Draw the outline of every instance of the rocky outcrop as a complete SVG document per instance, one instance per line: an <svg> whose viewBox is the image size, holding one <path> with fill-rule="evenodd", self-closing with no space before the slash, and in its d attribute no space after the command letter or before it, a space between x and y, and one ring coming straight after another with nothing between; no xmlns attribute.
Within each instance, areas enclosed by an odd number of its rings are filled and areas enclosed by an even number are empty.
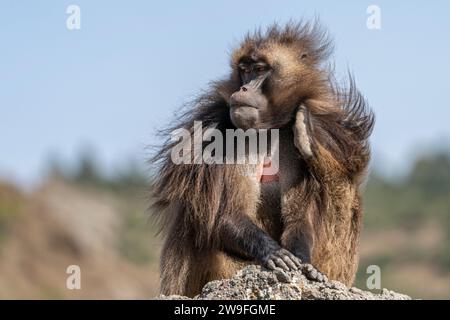
<svg viewBox="0 0 450 320"><path fill-rule="evenodd" d="M321 283L308 280L300 271L286 272L279 270L273 272L262 269L260 266L252 265L240 270L233 278L214 281L207 283L200 294L194 298L199 300L212 299L281 300L387 300L407 300L412 299L408 296L384 289L378 294L356 288L348 288L343 284L337 281L329 281ZM187 299L186 297L176 296L160 296L159 299Z"/></svg>

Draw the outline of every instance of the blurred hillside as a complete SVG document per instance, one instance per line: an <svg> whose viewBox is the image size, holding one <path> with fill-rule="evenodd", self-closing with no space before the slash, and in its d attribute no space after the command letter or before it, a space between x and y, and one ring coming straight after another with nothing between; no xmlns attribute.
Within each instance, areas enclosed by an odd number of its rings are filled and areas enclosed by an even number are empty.
<svg viewBox="0 0 450 320"><path fill-rule="evenodd" d="M28 195L8 184L0 184L0 299L10 298L51 299L84 298L91 299L148 298L158 294L158 265L159 245L146 213L147 200L145 192L148 184L141 174L137 174L133 167L110 180L100 177L94 164L90 158L82 158L74 175L63 175L55 166L47 181ZM78 265L81 269L81 290L67 290L66 285L66 270L69 265Z"/></svg>
<svg viewBox="0 0 450 320"><path fill-rule="evenodd" d="M368 265L375 264L381 266L382 276L382 285L418 298L450 298L450 156L448 152L439 152L417 158L409 174L396 180L388 179L376 173L371 176L364 195L365 207L364 230L362 235L361 256L357 285L364 287L366 276L365 271Z"/></svg>
<svg viewBox="0 0 450 320"><path fill-rule="evenodd" d="M106 177L100 173L99 166L87 152L81 156L75 169L56 162L51 162L47 181L28 194L8 183L0 183L0 298L144 298L155 296L158 289L158 257L161 243L157 238L146 213L148 188L148 180L135 164L126 166L113 177ZM420 298L450 298L450 158L448 153L438 153L417 159L410 173L404 177L393 180L376 173L372 174L365 192L365 223L361 247L361 261L356 285L365 289L366 269L370 264L380 265L382 274L382 286ZM73 264L81 266L81 290L66 290L66 268Z"/></svg>

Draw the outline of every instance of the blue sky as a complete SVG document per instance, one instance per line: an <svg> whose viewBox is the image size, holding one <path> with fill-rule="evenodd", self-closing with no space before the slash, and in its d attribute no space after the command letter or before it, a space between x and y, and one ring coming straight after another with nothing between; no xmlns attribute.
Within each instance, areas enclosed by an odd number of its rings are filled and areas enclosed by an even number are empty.
<svg viewBox="0 0 450 320"><path fill-rule="evenodd" d="M208 82L224 75L228 70L228 54L246 31L269 24L318 15L336 41L335 60L339 76L344 76L347 66L355 74L357 83L376 113L377 121L373 136L374 164L391 173L407 166L414 154L443 145L450 146L450 39L450 2L446 1L267 1L76 1L27 1L11 0L0 2L0 176L26 184L35 181L41 175L50 154L56 154L69 162L74 159L84 144L91 144L108 171L123 161L133 158L143 162L147 156L146 145L157 142L154 131L169 122L174 111L195 96ZM81 7L81 30L70 31L66 27L66 9L71 3ZM367 8L371 3L381 7L381 30L370 30L366 28Z"/></svg>

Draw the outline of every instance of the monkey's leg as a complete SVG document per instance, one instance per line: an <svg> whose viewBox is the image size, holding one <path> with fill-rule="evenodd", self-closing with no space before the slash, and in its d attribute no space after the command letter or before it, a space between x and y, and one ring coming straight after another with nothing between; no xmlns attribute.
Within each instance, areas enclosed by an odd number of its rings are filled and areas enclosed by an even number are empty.
<svg viewBox="0 0 450 320"><path fill-rule="evenodd" d="M187 246L178 242L178 239L170 238L165 241L161 254L160 268L161 272L160 271L161 282L160 293L166 295L189 295L188 290L187 281L189 273L190 261L192 255Z"/></svg>
<svg viewBox="0 0 450 320"><path fill-rule="evenodd" d="M282 243L284 247L295 255L302 264L299 268L308 279L320 282L328 281L327 277L312 265L310 256L311 254L313 244L313 240L309 231L309 222L305 221L304 223L296 221L297 222L286 222L285 230L282 236ZM288 206L293 204L289 203Z"/></svg>
<svg viewBox="0 0 450 320"><path fill-rule="evenodd" d="M295 255L302 264L299 269L311 280L322 282L327 281L327 277L311 265L311 257L314 244L314 239L313 228L310 216L313 210L313 207L305 206L306 199L298 196L301 192L298 186L291 187L283 196L282 211L284 219L284 230L281 238L281 242L284 247ZM303 215L298 217L300 211Z"/></svg>
<svg viewBox="0 0 450 320"><path fill-rule="evenodd" d="M215 276L217 269L217 262L214 255L211 250L200 250L195 246L195 242L191 232L185 229L183 218L180 214L171 226L169 232L167 233L161 253L160 268L160 278L161 282L160 293L166 295L180 295L192 297L199 293L205 284L210 281L217 279Z"/></svg>
<svg viewBox="0 0 450 320"><path fill-rule="evenodd" d="M297 257L287 250L283 248L265 232L255 224L251 220L247 215L235 215L226 217L219 228L220 243L224 246L222 249L231 253L240 253L255 259L267 268L273 270L277 268L281 268L286 271L293 270L297 270L301 267L301 263Z"/></svg>
<svg viewBox="0 0 450 320"><path fill-rule="evenodd" d="M160 293L166 295L179 295L193 297L201 292L201 290L206 283L210 281L222 278L221 265L216 252L209 250L200 250L193 245L193 241L188 237L173 237L167 238L161 253L160 271L161 282Z"/></svg>

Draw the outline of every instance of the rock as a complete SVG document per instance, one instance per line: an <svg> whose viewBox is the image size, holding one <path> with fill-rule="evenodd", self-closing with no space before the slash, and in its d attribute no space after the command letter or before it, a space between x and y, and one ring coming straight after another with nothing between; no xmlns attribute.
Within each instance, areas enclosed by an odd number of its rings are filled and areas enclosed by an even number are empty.
<svg viewBox="0 0 450 320"><path fill-rule="evenodd" d="M348 288L343 284L337 281L332 280L327 282L321 283L308 280L300 271L293 271L287 272L280 270L270 271L255 265L251 265L242 269L234 276L230 279L217 280L207 283L200 294L193 299L202 300L229 299L272 300L407 300L412 299L408 296L385 289L379 294L374 293L356 288ZM175 300L188 298L179 296L159 296L158 299L170 299Z"/></svg>

